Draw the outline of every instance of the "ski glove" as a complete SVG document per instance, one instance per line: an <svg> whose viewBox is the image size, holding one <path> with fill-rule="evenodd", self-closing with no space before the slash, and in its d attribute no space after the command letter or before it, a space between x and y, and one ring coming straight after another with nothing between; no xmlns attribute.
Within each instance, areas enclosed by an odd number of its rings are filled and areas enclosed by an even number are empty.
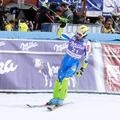
<svg viewBox="0 0 120 120"><path fill-rule="evenodd" d="M76 72L77 77L81 77L82 73L84 72L84 68L82 66L80 70Z"/></svg>
<svg viewBox="0 0 120 120"><path fill-rule="evenodd" d="M66 18L58 16L60 22L63 23L68 23L70 21Z"/></svg>

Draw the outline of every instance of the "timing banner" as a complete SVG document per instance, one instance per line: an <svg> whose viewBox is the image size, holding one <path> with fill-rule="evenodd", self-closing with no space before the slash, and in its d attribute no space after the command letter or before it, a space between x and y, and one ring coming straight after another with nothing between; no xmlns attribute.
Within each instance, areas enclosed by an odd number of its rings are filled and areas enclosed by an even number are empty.
<svg viewBox="0 0 120 120"><path fill-rule="evenodd" d="M116 92L120 91L120 45L104 44L102 44L103 57L104 69L104 75L105 85L106 91L111 92L111 91L114 92L112 91Z"/></svg>

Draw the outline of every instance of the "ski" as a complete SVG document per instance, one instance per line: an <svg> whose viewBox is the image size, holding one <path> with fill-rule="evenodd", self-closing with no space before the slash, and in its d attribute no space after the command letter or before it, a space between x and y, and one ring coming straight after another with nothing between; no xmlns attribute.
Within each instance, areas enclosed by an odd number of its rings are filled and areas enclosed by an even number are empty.
<svg viewBox="0 0 120 120"><path fill-rule="evenodd" d="M70 103L65 103L62 105L51 105L49 106L48 104L47 109L47 110L52 111L59 108L72 103L73 102L68 102Z"/></svg>
<svg viewBox="0 0 120 120"><path fill-rule="evenodd" d="M26 104L27 107L32 108L39 108L43 107L48 106L47 104L37 105Z"/></svg>
<svg viewBox="0 0 120 120"><path fill-rule="evenodd" d="M47 106L47 109L50 111L52 111L64 105L49 105L51 106Z"/></svg>
<svg viewBox="0 0 120 120"><path fill-rule="evenodd" d="M35 104L26 104L27 107L32 108L37 108L48 107L46 108L50 111L52 111L58 108L68 104L71 104L73 102L68 102L70 103L65 103L62 105L53 105L43 104L39 105Z"/></svg>

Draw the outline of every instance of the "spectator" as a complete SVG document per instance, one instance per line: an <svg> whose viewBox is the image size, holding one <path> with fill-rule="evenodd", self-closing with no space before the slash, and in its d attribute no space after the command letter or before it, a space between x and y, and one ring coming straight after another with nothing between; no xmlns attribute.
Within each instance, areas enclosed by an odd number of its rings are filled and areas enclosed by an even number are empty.
<svg viewBox="0 0 120 120"><path fill-rule="evenodd" d="M13 31L14 29L15 22L12 20L11 20L5 24L5 30L8 31Z"/></svg>
<svg viewBox="0 0 120 120"><path fill-rule="evenodd" d="M119 28L120 30L119 24L120 26L120 16L115 16L113 17L114 23L115 32L119 33L118 32L120 31Z"/></svg>
<svg viewBox="0 0 120 120"><path fill-rule="evenodd" d="M27 20L26 22L28 26L30 31L33 31L33 25L32 21Z"/></svg>
<svg viewBox="0 0 120 120"><path fill-rule="evenodd" d="M4 30L5 29L4 26L4 22L5 10L3 5L3 1L1 0L0 1L0 30Z"/></svg>
<svg viewBox="0 0 120 120"><path fill-rule="evenodd" d="M41 30L41 24L44 23L52 23L53 22L53 18L50 14L50 12L46 7L42 6L38 9L38 10L35 17L35 22L34 29L37 30Z"/></svg>
<svg viewBox="0 0 120 120"><path fill-rule="evenodd" d="M26 32L29 31L29 28L26 22L24 21L26 20L20 20L18 31L22 32Z"/></svg>
<svg viewBox="0 0 120 120"><path fill-rule="evenodd" d="M52 11L54 11L55 12L59 9L60 5L59 3L55 2L51 2L49 5L49 9L52 10L50 13L52 15L54 15L54 13Z"/></svg>
<svg viewBox="0 0 120 120"><path fill-rule="evenodd" d="M68 5L69 6L67 3L63 2L62 2L60 5L62 12L62 17L67 18L69 21L69 23L73 23L73 12L69 9Z"/></svg>
<svg viewBox="0 0 120 120"><path fill-rule="evenodd" d="M115 31L113 27L112 28L113 24L113 23L111 19L107 19L105 22L104 26L102 26L101 31L103 33L115 33Z"/></svg>
<svg viewBox="0 0 120 120"><path fill-rule="evenodd" d="M119 20L118 24L115 29L115 33L120 34L120 22Z"/></svg>
<svg viewBox="0 0 120 120"><path fill-rule="evenodd" d="M105 18L104 17L100 15L99 17L98 15L98 21L97 19L96 24L103 26L104 22L105 22Z"/></svg>
<svg viewBox="0 0 120 120"><path fill-rule="evenodd" d="M84 23L84 18L83 13L82 13L79 11L74 11L74 14L73 23L76 24Z"/></svg>
<svg viewBox="0 0 120 120"><path fill-rule="evenodd" d="M35 16L35 20L33 21L35 21L34 26L34 30L39 30L40 28L40 16L41 12L40 14L40 9L38 9Z"/></svg>

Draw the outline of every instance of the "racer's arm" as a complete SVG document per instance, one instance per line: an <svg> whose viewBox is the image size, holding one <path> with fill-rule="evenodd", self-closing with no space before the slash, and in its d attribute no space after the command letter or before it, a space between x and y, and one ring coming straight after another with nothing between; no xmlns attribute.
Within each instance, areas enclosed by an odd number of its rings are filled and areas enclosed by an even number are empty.
<svg viewBox="0 0 120 120"><path fill-rule="evenodd" d="M58 27L57 36L60 38L64 29L66 25L69 21L67 18L64 18L59 16L60 24L61 22L59 29Z"/></svg>
<svg viewBox="0 0 120 120"><path fill-rule="evenodd" d="M78 77L80 77L86 68L87 68L90 54L91 52L91 45L90 41L88 41L85 52L85 58L81 67L79 71L76 73Z"/></svg>
<svg viewBox="0 0 120 120"><path fill-rule="evenodd" d="M86 53L84 61L82 65L82 68L85 69L86 68L88 64L89 58L91 51L91 44L89 40L86 47Z"/></svg>

